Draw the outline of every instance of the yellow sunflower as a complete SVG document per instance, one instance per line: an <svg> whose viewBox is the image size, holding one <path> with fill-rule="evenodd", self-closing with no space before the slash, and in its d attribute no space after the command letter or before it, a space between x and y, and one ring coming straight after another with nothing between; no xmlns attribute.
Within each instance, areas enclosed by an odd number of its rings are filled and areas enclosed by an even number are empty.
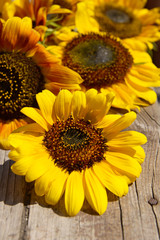
<svg viewBox="0 0 160 240"><path fill-rule="evenodd" d="M146 0L88 0L83 0L77 4L77 8L75 20L76 26L79 32L84 32L87 26L88 29L93 29L96 31L101 31L110 33L117 37L123 39L128 45L134 49L136 49L140 46L145 50L148 48L152 49L154 45L152 43L160 40L160 30L159 32L160 24L160 8L156 8L149 10L145 8Z"/></svg>
<svg viewBox="0 0 160 240"><path fill-rule="evenodd" d="M112 106L117 108L121 108L129 110L131 109L140 108L137 106L147 106L154 103L157 98L156 93L150 88L160 86L160 70L152 62L152 60L148 53L141 51L134 50L130 48L117 38L110 36L105 33L91 33L81 34L71 30L69 28L65 27L56 32L56 37L60 42L59 44L50 46L51 51L61 60L61 64L79 73L84 81L81 85L83 91L85 91L90 88L94 88L104 93L113 92L115 95Z"/></svg>
<svg viewBox="0 0 160 240"><path fill-rule="evenodd" d="M8 2L4 5L2 13L2 17L6 20L14 16L17 16L22 18L27 16L31 18L33 27L39 32L41 36L41 40L43 40L46 30L47 32L47 27L46 25L50 24L51 20L47 22L47 18L51 19L51 15L55 17L55 21L57 20L56 15L59 14L67 14L71 13L71 10L65 8L61 8L61 6L56 4L52 4L54 0L15 0L13 1L8 3ZM54 28L56 25L55 23Z"/></svg>
<svg viewBox="0 0 160 240"><path fill-rule="evenodd" d="M85 198L94 210L100 214L104 213L107 207L107 195L106 188L116 195L120 197L127 194L129 185L140 175L141 169L140 165L143 161L145 157L144 149L139 145L146 143L146 137L142 134L135 131L121 131L130 125L136 118L136 113L130 112L122 116L117 114L107 114L110 108L113 97L112 94L105 95L94 89L90 89L85 93L81 91L76 91L72 93L67 90L63 90L56 96L48 90L44 90L36 95L37 100L40 110L35 108L27 107L22 109L23 114L31 118L36 123L29 124L18 129L8 137L11 150L9 154L10 159L15 161L11 168L14 173L20 175L24 175L27 182L35 181L35 191L37 195L44 196L47 203L53 205L57 203L65 192L65 208L70 216L76 215L80 210L83 204Z"/></svg>
<svg viewBox="0 0 160 240"><path fill-rule="evenodd" d="M52 91L58 92L60 88L75 89L79 89L79 84L81 80L80 76L69 69L60 65L58 59L47 51L43 46L37 43L39 40L39 35L32 27L31 19L26 17L26 18L21 19L17 17L13 17L2 24L0 21L0 146L6 148L7 148L6 138L13 130L22 125L26 124L24 117L20 112L21 108L25 106L35 106L35 95L44 88L48 88ZM75 75L75 79L70 78L74 73Z"/></svg>

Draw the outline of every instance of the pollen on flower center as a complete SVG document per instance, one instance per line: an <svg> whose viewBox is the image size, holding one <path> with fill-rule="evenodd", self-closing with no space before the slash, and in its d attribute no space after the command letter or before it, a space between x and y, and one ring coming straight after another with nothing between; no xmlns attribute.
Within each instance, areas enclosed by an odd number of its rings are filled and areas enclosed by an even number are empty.
<svg viewBox="0 0 160 240"><path fill-rule="evenodd" d="M130 20L130 16L126 13L118 9L109 9L106 11L106 15L114 22L119 23L129 23L131 19Z"/></svg>
<svg viewBox="0 0 160 240"><path fill-rule="evenodd" d="M65 121L61 121L59 120L55 123L53 125L49 131L45 133L45 138L44 136L43 142L54 162L57 166L69 173L73 171L81 171L92 166L97 162L104 160L104 153L107 149L106 140L102 134L102 129L96 129L89 121L85 121L81 119L75 121L71 116Z"/></svg>
<svg viewBox="0 0 160 240"><path fill-rule="evenodd" d="M71 148L71 147L75 149L79 148L77 147L81 147L83 146L87 143L88 137L86 133L79 129L76 129L72 127L68 129L66 129L68 130L63 132L62 131L61 138L62 139L64 146L68 147L67 146Z"/></svg>
<svg viewBox="0 0 160 240"><path fill-rule="evenodd" d="M33 106L35 103L35 96L38 92L42 90L44 84L43 77L40 70L37 65L33 62L31 58L27 58L23 53L15 53L1 52L0 55L0 118L3 120L11 120L15 118L19 118L23 116L20 112L21 108L27 106Z"/></svg>
<svg viewBox="0 0 160 240"><path fill-rule="evenodd" d="M133 58L125 47L119 42L113 38L109 36L105 35L104 36L97 34L91 33L93 34L80 35L79 37L75 38L70 42L65 47L62 59L63 65L64 65L79 73L83 79L83 85L87 88L95 88L99 90L102 87L107 87L120 82L124 82L124 78L129 70L133 63Z"/></svg>
<svg viewBox="0 0 160 240"><path fill-rule="evenodd" d="M85 41L81 42L70 51L70 55L72 56L73 61L77 62L75 61L82 62L80 63L87 67L98 65L106 64L112 62L114 58L114 51L111 46L109 46L105 45L102 41L91 39L89 41Z"/></svg>

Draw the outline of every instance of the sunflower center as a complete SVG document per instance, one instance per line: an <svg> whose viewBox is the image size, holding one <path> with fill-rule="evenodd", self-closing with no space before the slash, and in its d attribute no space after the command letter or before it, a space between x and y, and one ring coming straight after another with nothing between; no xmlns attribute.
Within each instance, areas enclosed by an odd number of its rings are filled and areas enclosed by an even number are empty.
<svg viewBox="0 0 160 240"><path fill-rule="evenodd" d="M106 16L108 16L113 22L118 23L126 23L130 22L130 16L126 13L118 9L110 9L106 11Z"/></svg>
<svg viewBox="0 0 160 240"><path fill-rule="evenodd" d="M74 61L81 62L81 64L88 67L91 66L99 65L110 62L112 61L114 56L114 52L112 48L109 46L105 45L102 41L96 40L93 39L93 40L81 42L70 51L70 54L73 60Z"/></svg>
<svg viewBox="0 0 160 240"><path fill-rule="evenodd" d="M88 34L86 35L80 35L79 37L75 38L70 42L66 46L63 54L62 61L64 65L79 73L83 79L83 85L87 88L91 88L91 87L95 88L99 90L102 87L108 87L114 84L118 83L123 82L126 75L133 63L133 58L125 47L119 42L111 37L106 35L102 36L98 34Z"/></svg>
<svg viewBox="0 0 160 240"><path fill-rule="evenodd" d="M128 9L115 5L111 5L105 4L107 5L99 5L96 9L95 13L95 17L98 22L100 26L100 30L111 33L116 36L120 37L121 38L128 38L132 37L137 36L141 33L142 25L142 24L138 18Z"/></svg>
<svg viewBox="0 0 160 240"><path fill-rule="evenodd" d="M83 132L83 131L79 129L69 128L68 130L63 132L62 134L62 138L64 146L69 146L75 148L81 147L88 139L87 136L87 134Z"/></svg>
<svg viewBox="0 0 160 240"><path fill-rule="evenodd" d="M57 166L69 173L73 171L81 171L87 168L91 167L97 162L99 162L105 159L104 156L105 151L107 151L106 139L102 136L102 129L96 129L89 121L85 121L82 119L75 121L71 116L65 121L59 121L55 122L49 131L45 133L45 138L44 136L43 142L54 162Z"/></svg>
<svg viewBox="0 0 160 240"><path fill-rule="evenodd" d="M20 118L24 116L20 112L21 108L27 106L33 106L36 104L35 97L36 93L42 90L44 84L43 77L40 70L37 66L32 60L31 58L27 58L23 53L11 53L1 52L0 55L0 118L3 120L12 120L15 118Z"/></svg>

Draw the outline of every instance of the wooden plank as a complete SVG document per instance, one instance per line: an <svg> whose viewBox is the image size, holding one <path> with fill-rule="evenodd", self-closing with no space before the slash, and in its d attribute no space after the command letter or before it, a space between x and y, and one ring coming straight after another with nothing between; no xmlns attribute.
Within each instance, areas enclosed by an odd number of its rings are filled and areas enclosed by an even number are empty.
<svg viewBox="0 0 160 240"><path fill-rule="evenodd" d="M24 208L24 196L23 192L25 188L25 184L24 179L18 176L16 176L10 171L11 162L8 158L8 152L7 152L0 150L0 239L10 239L15 240L19 239L20 233L23 214Z"/></svg>

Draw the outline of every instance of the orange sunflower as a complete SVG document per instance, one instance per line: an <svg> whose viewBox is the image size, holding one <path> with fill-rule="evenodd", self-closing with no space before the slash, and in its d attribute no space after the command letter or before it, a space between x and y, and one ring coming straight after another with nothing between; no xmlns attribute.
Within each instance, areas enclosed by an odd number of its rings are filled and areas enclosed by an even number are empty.
<svg viewBox="0 0 160 240"><path fill-rule="evenodd" d="M71 13L71 10L65 8L61 8L61 6L56 4L51 4L54 2L51 0L22 0L24 1L19 0L15 0L9 3L8 2L4 5L2 13L2 17L6 20L14 16L17 16L22 18L26 16L31 18L33 27L40 33L42 40L44 37L44 35L47 30L47 26L45 25L49 25L51 21L48 21L48 24L47 21L47 17L51 18L51 16L55 16L57 14L66 14ZM52 21L57 20L56 16L54 20ZM56 26L56 25L57 24L53 25Z"/></svg>
<svg viewBox="0 0 160 240"><path fill-rule="evenodd" d="M110 33L117 37L121 38L131 47L138 50L138 48L143 46L143 49L146 50L147 48L152 49L154 46L153 42L160 40L160 8L156 8L149 10L145 8L146 0L88 0L83 0L77 4L77 9L76 13L75 22L77 28L82 34L86 29L93 29L96 31L101 31Z"/></svg>
<svg viewBox="0 0 160 240"><path fill-rule="evenodd" d="M69 69L60 65L58 59L47 51L43 46L38 43L40 37L38 33L32 29L32 24L31 19L26 17L22 19L18 17L14 17L4 22L0 22L0 146L4 148L8 147L6 140L8 136L14 129L27 123L25 118L20 112L21 108L25 106L35 106L35 95L40 91L46 87L52 91L58 92L60 88L75 89L79 89L79 84L81 80L80 76L76 73ZM70 77L75 74L74 80Z"/></svg>

